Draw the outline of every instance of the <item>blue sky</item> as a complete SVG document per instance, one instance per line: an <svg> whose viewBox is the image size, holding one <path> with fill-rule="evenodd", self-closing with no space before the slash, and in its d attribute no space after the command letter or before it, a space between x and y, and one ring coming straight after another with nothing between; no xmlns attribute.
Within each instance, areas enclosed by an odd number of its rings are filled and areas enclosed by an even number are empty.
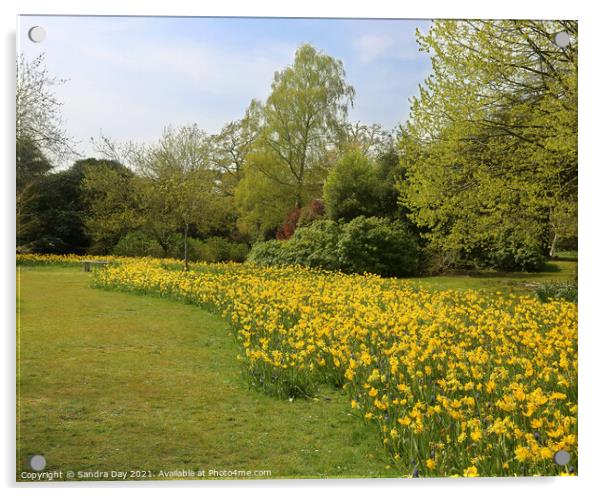
<svg viewBox="0 0 602 496"><path fill-rule="evenodd" d="M209 133L217 132L226 122L240 118L252 97L264 100L269 94L274 73L292 62L295 50L301 43L307 42L343 61L348 82L356 88L355 106L350 113L350 120L381 124L389 130L407 118L409 107L408 99L417 92L417 87L430 71L429 56L419 51L415 39L415 30L427 30L430 22L413 20L274 19L230 18L97 17L23 16L19 18L18 48L29 60L44 51L49 72L68 81L55 92L64 104L63 113L67 132L79 142L77 148L84 154L94 154L89 142L91 137L98 137L100 132L118 140L150 141L159 137L166 125L176 126L195 122ZM27 36L29 28L36 25L44 27L48 36L42 43L32 43Z"/></svg>

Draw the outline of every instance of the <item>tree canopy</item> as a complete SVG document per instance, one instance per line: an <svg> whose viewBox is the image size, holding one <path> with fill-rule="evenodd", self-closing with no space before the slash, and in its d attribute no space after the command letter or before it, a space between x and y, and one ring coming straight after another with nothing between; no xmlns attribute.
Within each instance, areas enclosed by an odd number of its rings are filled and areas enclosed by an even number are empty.
<svg viewBox="0 0 602 496"><path fill-rule="evenodd" d="M412 102L411 115L400 141L401 164L407 171L407 180L400 184L403 205L409 209L411 220L426 230L425 236L434 247L457 253L461 257L488 259L506 243L540 252L561 234L552 221L567 202L575 205L577 197L577 22L539 21L436 21L428 33L417 35L421 49L432 54L432 72ZM571 45L563 48L554 45L553 34L562 30L571 35Z"/></svg>
<svg viewBox="0 0 602 496"><path fill-rule="evenodd" d="M58 156L70 147L61 125L60 104L51 89L62 81L47 74L42 56L30 62L18 58L17 104L17 244L38 250L110 252L118 247L120 253L157 253L184 258L186 267L190 252L221 252L244 253L238 245L231 250L227 243L248 243L273 238L290 241L298 227L322 226L326 215L340 227L347 223L362 227L352 236L382 234L393 226L413 241L419 234L421 247L411 250L413 257L420 257L423 271L458 268L537 269L565 243L577 241L577 23L572 21L435 21L425 33L417 32L419 49L431 55L432 70L413 99L408 120L390 133L376 123L349 122L348 112L354 101L355 89L347 82L343 62L308 44L299 46L290 65L275 73L266 101L252 100L240 118L228 121L218 132L209 135L195 124L166 128L158 140L148 143L116 142L104 136L97 144L105 159L78 161L69 169L52 172ZM561 31L570 35L568 46L556 46L554 35ZM317 236L320 228L301 231ZM365 224L355 219L376 218ZM386 247L395 252L395 240Z"/></svg>

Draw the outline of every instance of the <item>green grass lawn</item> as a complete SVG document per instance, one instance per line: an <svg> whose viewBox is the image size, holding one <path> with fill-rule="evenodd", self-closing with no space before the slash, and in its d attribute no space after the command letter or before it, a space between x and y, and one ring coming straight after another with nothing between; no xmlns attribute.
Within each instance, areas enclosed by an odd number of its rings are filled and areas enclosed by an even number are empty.
<svg viewBox="0 0 602 496"><path fill-rule="evenodd" d="M156 475L162 469L271 470L271 477L346 477L397 476L395 470L386 468L386 458L375 433L349 414L349 403L341 391L323 390L317 400L280 401L249 389L237 361L238 346L224 321L196 307L156 297L108 292L89 288L89 275L76 268L19 268L19 291L17 476L25 469L28 456L42 453L47 460L47 470L77 471L150 470Z"/></svg>
<svg viewBox="0 0 602 496"><path fill-rule="evenodd" d="M531 273L521 272L482 272L463 275L436 276L408 279L410 283L430 289L442 290L447 289L473 289L497 291L511 291L517 293L525 293L531 291L533 284L549 281L563 281L573 278L577 272L577 260L573 259L552 260L547 263L544 271Z"/></svg>

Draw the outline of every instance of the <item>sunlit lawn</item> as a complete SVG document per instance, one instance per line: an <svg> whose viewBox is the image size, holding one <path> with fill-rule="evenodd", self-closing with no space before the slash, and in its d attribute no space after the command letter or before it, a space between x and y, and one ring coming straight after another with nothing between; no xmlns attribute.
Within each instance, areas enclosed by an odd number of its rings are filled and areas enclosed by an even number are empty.
<svg viewBox="0 0 602 496"><path fill-rule="evenodd" d="M502 273L492 271L466 274L462 275L437 276L408 279L411 283L434 289L477 289L497 291L509 291L520 293L531 291L534 284L541 283L545 281L564 281L575 277L577 270L577 263L576 259L561 259L548 262L544 271L535 273L515 272Z"/></svg>

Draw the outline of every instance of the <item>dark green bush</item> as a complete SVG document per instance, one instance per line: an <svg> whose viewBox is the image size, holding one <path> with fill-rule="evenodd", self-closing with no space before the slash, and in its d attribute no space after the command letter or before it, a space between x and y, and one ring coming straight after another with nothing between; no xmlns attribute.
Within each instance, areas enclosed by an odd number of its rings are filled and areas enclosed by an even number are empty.
<svg viewBox="0 0 602 496"><path fill-rule="evenodd" d="M578 287L577 280L575 279L568 281L548 281L538 284L534 291L541 301L548 301L551 299L562 299L577 303L578 299Z"/></svg>
<svg viewBox="0 0 602 496"><path fill-rule="evenodd" d="M233 242L225 238L219 237L212 237L205 240L201 240L193 238L188 239L189 260L194 261L199 261L211 263L231 261L241 262L244 261L249 249L246 244Z"/></svg>
<svg viewBox="0 0 602 496"><path fill-rule="evenodd" d="M298 264L332 270L337 270L341 268L338 252L338 244L342 229L342 225L336 222L328 220L319 220L306 227L298 228L289 242L287 247L286 254L288 262L292 264Z"/></svg>
<svg viewBox="0 0 602 496"><path fill-rule="evenodd" d="M202 241L194 239L191 245L190 259L196 261L202 261L212 263L218 262L235 261L240 262L244 260L248 250L247 246L242 243L234 243L225 238L219 237L212 237Z"/></svg>
<svg viewBox="0 0 602 496"><path fill-rule="evenodd" d="M545 258L542 246L534 242L523 241L519 241L510 236L497 242L487 253L485 259L486 264L492 268L503 271L530 271L535 272L543 270L545 263Z"/></svg>
<svg viewBox="0 0 602 496"><path fill-rule="evenodd" d="M183 259L184 255L184 237L178 233L171 234L167 241L168 250L163 250L157 241L142 232L134 232L126 234L113 249L113 254L123 256L149 256L159 258L165 257ZM230 261L243 262L248 252L247 244L229 241L227 238L213 237L203 240L189 237L187 241L189 260L193 262L207 262L212 263Z"/></svg>
<svg viewBox="0 0 602 496"><path fill-rule="evenodd" d="M257 243L251 249L247 261L261 265L284 265L297 264L327 269L361 273L368 272L385 276L406 276L415 274L418 270L419 254L419 246L416 238L401 221L392 221L388 219L372 217L358 217L348 223L323 220L316 221L309 226L297 229L291 239L287 241L275 240Z"/></svg>
<svg viewBox="0 0 602 496"><path fill-rule="evenodd" d="M251 248L246 260L247 262L256 264L262 266L271 266L286 265L291 263L287 254L287 248L291 241L283 241L274 239L255 243Z"/></svg>
<svg viewBox="0 0 602 496"><path fill-rule="evenodd" d="M231 243L230 248L230 255L229 260L236 262L244 262L249 252L249 246L245 243Z"/></svg>
<svg viewBox="0 0 602 496"><path fill-rule="evenodd" d="M341 270L360 273L368 272L386 276L407 276L416 274L418 270L419 258L419 246L416 238L401 221L392 221L384 218L359 216L345 225L338 242L338 253Z"/></svg>
<svg viewBox="0 0 602 496"><path fill-rule="evenodd" d="M141 257L146 256L159 258L165 256L165 253L163 249L156 240L141 232L132 232L123 236L115 246L113 249L113 254L120 256Z"/></svg>

